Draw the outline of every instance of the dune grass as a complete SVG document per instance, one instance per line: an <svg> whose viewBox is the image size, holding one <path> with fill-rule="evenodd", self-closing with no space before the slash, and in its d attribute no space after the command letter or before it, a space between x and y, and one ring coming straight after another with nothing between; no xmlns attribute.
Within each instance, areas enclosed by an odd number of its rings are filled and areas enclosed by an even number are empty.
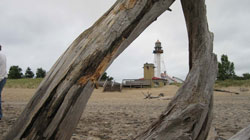
<svg viewBox="0 0 250 140"><path fill-rule="evenodd" d="M25 78L21 79L8 79L6 83L5 88L27 88L34 89L38 87L42 80L42 78L38 78L32 79L28 78ZM250 80L225 80L223 81L216 81L215 83L215 87L228 87L233 86L242 87L242 86L246 87L250 87ZM171 85L175 85L179 87L183 84L173 84Z"/></svg>
<svg viewBox="0 0 250 140"><path fill-rule="evenodd" d="M217 80L215 83L215 87L217 88L222 87L250 87L250 80L234 80L231 79L222 81ZM175 85L179 87L183 84L177 83L171 83L171 85Z"/></svg>
<svg viewBox="0 0 250 140"><path fill-rule="evenodd" d="M182 83L170 83L170 85L174 85L178 87L181 87L182 85Z"/></svg>
<svg viewBox="0 0 250 140"><path fill-rule="evenodd" d="M42 80L42 78L37 78L33 79L29 78L23 78L21 79L7 79L7 81L5 87L6 88L28 88L32 89L33 87L33 89L38 87Z"/></svg>
<svg viewBox="0 0 250 140"><path fill-rule="evenodd" d="M216 87L228 87L232 86L241 87L250 87L250 80L237 80L227 79L229 80L220 81L216 81L215 86Z"/></svg>

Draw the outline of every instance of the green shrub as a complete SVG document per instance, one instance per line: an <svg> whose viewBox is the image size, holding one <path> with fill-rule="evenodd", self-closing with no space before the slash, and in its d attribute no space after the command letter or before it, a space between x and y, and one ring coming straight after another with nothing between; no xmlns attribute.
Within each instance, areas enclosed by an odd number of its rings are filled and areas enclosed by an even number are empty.
<svg viewBox="0 0 250 140"><path fill-rule="evenodd" d="M178 87L181 87L183 83L170 83L170 85L174 85Z"/></svg>

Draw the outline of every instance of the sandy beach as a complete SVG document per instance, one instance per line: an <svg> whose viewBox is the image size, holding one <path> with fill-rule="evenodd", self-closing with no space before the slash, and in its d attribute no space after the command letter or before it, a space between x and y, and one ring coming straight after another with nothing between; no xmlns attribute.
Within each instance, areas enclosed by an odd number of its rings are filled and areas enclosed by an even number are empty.
<svg viewBox="0 0 250 140"><path fill-rule="evenodd" d="M155 121L164 110L169 102L169 100L151 99L144 99L144 95L141 93L152 93L153 97L163 93L165 98L169 98L173 97L178 89L178 87L173 85L169 85L162 88L142 89L125 89L121 92L102 92L102 88L95 89L81 118L79 123L71 139L72 140L126 140L131 139L147 128L151 123ZM212 125L219 136L227 139L243 128L250 124L250 88L244 88L248 91L241 91L239 87L222 88L224 89L241 93L239 94L214 92L214 117ZM2 95L3 105L2 103L4 117L0 122L0 139L11 128L29 100L33 96L35 89L4 88Z"/></svg>

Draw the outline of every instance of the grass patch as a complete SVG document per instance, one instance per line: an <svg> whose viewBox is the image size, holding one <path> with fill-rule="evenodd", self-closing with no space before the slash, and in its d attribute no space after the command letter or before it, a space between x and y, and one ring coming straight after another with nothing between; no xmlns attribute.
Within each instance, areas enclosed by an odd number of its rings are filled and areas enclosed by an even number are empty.
<svg viewBox="0 0 250 140"><path fill-rule="evenodd" d="M181 87L183 83L170 83L170 85L174 85L178 87Z"/></svg>
<svg viewBox="0 0 250 140"><path fill-rule="evenodd" d="M248 80L237 80L227 79L229 80L219 81L220 80L215 81L215 88L226 87L250 87L250 79ZM172 83L169 85L174 85L180 87L181 87L182 84L180 83Z"/></svg>
<svg viewBox="0 0 250 140"><path fill-rule="evenodd" d="M250 80L237 80L227 79L229 80L220 81L216 81L215 83L215 87L226 87L235 86L239 87L243 86L246 87L250 87Z"/></svg>
<svg viewBox="0 0 250 140"><path fill-rule="evenodd" d="M25 78L21 79L7 79L7 81L5 87L6 88L28 88L33 89L37 88L43 79L41 78L29 79L31 78ZM218 81L218 79L215 83L215 87L228 87L232 86L239 87L250 87L250 80L230 80ZM177 83L172 83L169 85L175 85L179 87L183 84Z"/></svg>
<svg viewBox="0 0 250 140"><path fill-rule="evenodd" d="M24 78L22 79L7 79L7 81L5 87L6 88L28 88L32 89L33 88L37 88L41 82L42 80L42 78L37 78L33 79L29 78Z"/></svg>

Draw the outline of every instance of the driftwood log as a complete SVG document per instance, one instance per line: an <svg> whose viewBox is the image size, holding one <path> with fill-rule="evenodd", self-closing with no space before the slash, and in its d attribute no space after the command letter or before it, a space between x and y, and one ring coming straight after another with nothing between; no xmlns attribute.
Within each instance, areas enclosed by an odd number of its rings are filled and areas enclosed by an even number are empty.
<svg viewBox="0 0 250 140"><path fill-rule="evenodd" d="M243 129L235 135L229 139L227 140L250 140L250 124L249 126Z"/></svg>
<svg viewBox="0 0 250 140"><path fill-rule="evenodd" d="M174 0L118 0L92 27L91 27L84 32L73 42L62 56L56 62L38 88L35 94L11 129L3 139L8 140L69 140L76 127L91 94L98 80L107 68L120 53L134 40L154 21L165 11L169 9Z"/></svg>
<svg viewBox="0 0 250 140"><path fill-rule="evenodd" d="M142 92L143 96L144 94L144 99L158 99L164 97L164 93L161 93L157 96L153 96L152 93L147 92L147 93Z"/></svg>
<svg viewBox="0 0 250 140"><path fill-rule="evenodd" d="M241 94L238 92L234 92L226 90L218 89L214 89L214 91L222 92L227 93L232 93L237 95Z"/></svg>
<svg viewBox="0 0 250 140"><path fill-rule="evenodd" d="M134 139L139 140L167 140L165 139L174 140L206 140L211 124L212 119L213 97L213 86L216 78L217 72L217 59L215 54L213 54L213 34L209 31L208 26L206 15L206 9L204 0L181 0L183 10L185 17L188 32L189 42L189 52L190 60L189 58L190 71L182 87L178 90L176 95L169 104L167 108L155 123L147 130Z"/></svg>

